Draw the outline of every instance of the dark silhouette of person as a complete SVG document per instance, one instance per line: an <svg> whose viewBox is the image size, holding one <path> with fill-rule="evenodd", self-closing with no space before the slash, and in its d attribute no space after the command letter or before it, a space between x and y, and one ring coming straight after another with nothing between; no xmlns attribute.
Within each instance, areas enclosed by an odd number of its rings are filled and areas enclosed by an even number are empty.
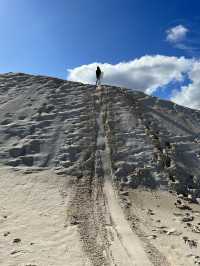
<svg viewBox="0 0 200 266"><path fill-rule="evenodd" d="M102 72L99 66L97 66L96 73L96 85L100 85L100 80L101 78Z"/></svg>

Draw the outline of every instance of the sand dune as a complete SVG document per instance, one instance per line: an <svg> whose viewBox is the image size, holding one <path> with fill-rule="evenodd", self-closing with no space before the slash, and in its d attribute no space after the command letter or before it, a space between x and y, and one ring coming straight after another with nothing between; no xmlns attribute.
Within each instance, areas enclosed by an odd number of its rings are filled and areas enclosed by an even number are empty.
<svg viewBox="0 0 200 266"><path fill-rule="evenodd" d="M200 265L200 136L200 112L179 106L171 102L148 96L141 92L103 85L98 87L71 82L49 77L35 76L19 73L0 74L0 248L0 265L11 266L47 266L72 265L77 266L124 265L173 265Z"/></svg>

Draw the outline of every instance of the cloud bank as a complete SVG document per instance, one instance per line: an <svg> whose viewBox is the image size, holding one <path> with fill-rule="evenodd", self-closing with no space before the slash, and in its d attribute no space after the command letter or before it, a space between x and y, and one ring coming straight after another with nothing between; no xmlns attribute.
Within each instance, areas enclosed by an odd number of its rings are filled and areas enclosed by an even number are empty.
<svg viewBox="0 0 200 266"><path fill-rule="evenodd" d="M172 57L160 55L150 56L147 55L137 59L127 62L122 62L114 65L106 63L93 63L86 65L84 65L68 70L68 80L94 84L95 82L95 74L96 66L99 65L104 72L103 81L104 84L113 85L142 91L148 94L151 94L162 88L174 81L178 84L180 84L178 90L174 91L171 100L179 104L192 108L200 109L200 61L196 59L188 59L184 57ZM182 86L187 75L189 79L189 85L185 86Z"/></svg>
<svg viewBox="0 0 200 266"><path fill-rule="evenodd" d="M179 58L175 57L170 57L159 55L154 56L144 56L139 59L136 59L128 62L124 62L113 65L106 63L103 64L99 63L94 63L87 65L83 65L79 67L69 70L69 74L68 79L73 81L77 81L85 83L95 83L95 69L98 64L104 72L103 83L113 85L130 88L131 89L143 91L147 93L151 93L159 87L163 86L167 84L173 80L180 81L183 79L183 74L189 70L191 66L191 62L183 57Z"/></svg>

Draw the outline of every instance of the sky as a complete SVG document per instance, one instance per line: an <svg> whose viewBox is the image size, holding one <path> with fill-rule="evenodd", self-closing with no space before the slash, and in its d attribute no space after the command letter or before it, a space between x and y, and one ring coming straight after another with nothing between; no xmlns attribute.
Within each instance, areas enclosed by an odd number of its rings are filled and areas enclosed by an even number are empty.
<svg viewBox="0 0 200 266"><path fill-rule="evenodd" d="M200 70L200 35L199 31L200 25L200 0L103 0L99 1L87 0L0 0L0 72L20 72L45 75L89 83L95 83L95 68L99 64L104 73L103 83L127 87L131 89L145 91L143 92L174 101L185 106L200 109L200 78L198 74Z"/></svg>

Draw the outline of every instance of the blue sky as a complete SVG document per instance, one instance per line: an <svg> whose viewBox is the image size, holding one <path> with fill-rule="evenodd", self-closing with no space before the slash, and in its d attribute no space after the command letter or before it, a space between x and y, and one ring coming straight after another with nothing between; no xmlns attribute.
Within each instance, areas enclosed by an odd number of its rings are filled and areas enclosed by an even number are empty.
<svg viewBox="0 0 200 266"><path fill-rule="evenodd" d="M0 72L22 72L48 75L65 78L67 74L67 69L73 69L79 66L89 64L96 62L115 64L126 61L130 61L148 55L155 55L174 56L178 58L185 56L186 58L199 57L198 46L200 38L197 33L200 23L200 1L196 0L105 0L98 1L92 0L39 0L0 0L0 31L1 35L0 48ZM167 30L180 24L188 30L186 39L185 37L185 43L170 43L166 38Z"/></svg>
<svg viewBox="0 0 200 266"><path fill-rule="evenodd" d="M200 8L200 1L176 0L103 0L99 1L91 0L60 0L56 1L52 0L1 0L0 17L0 24L1 40L0 44L1 72L14 71L18 71L34 73L39 73L62 77L66 77L66 69L93 62L102 62L117 63L121 61L125 61L148 54L182 55L183 51L172 47L165 40L165 30L179 20L189 21L200 18L199 12Z"/></svg>

